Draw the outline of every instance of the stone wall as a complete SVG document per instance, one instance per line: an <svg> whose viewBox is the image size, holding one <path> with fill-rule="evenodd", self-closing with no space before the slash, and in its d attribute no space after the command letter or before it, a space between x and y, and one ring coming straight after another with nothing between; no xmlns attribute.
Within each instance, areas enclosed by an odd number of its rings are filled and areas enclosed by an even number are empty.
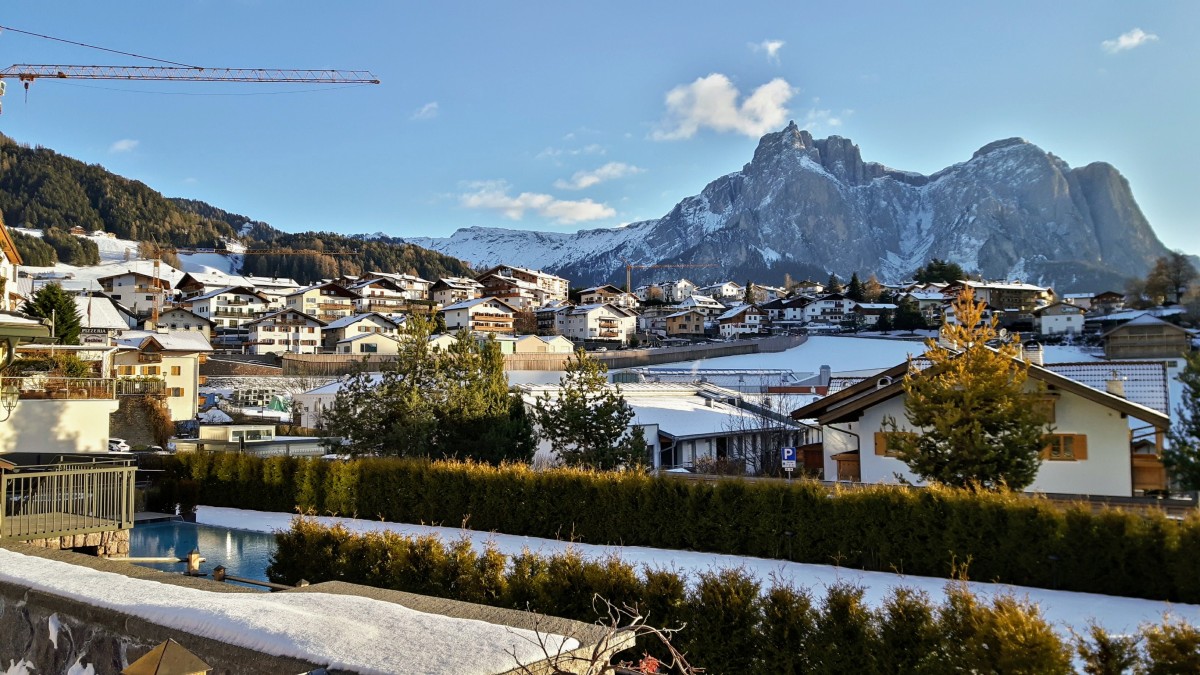
<svg viewBox="0 0 1200 675"><path fill-rule="evenodd" d="M326 673L315 665L295 659L275 657L188 633L172 630L118 611L95 607L80 601L0 580L0 667L8 668L7 672L41 674L94 672L98 675L116 674L161 643L171 637L211 666L213 675L273 675L279 673ZM250 589L172 574L68 552L34 548L17 544L2 544L23 554L55 559L122 574L217 592L258 593Z"/></svg>
<svg viewBox="0 0 1200 675"><path fill-rule="evenodd" d="M153 431L152 419L142 396L125 396L121 398L117 411L110 414L109 419L109 437L126 439L131 447L139 445L147 446L157 444Z"/></svg>
<svg viewBox="0 0 1200 675"><path fill-rule="evenodd" d="M65 536L46 539L37 539L26 542L30 545L53 550L68 550L103 557L124 556L129 554L130 530L118 530Z"/></svg>

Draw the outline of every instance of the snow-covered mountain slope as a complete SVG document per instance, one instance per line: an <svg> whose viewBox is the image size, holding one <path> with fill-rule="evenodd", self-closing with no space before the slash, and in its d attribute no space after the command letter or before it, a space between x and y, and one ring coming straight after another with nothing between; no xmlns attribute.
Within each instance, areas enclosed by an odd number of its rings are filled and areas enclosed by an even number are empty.
<svg viewBox="0 0 1200 675"><path fill-rule="evenodd" d="M685 198L664 217L619 228L550 233L492 228L466 228L449 237L406 240L483 266L502 262L550 270L582 285L623 279L624 257L635 264L711 264L711 268L646 270L634 283L683 275L700 282L745 278L780 283L785 273L800 276L858 272L897 282L934 257L954 261L989 278L1017 277L1056 285L1060 290L1099 290L1120 285L1126 277L1144 274L1155 258L1167 252L1136 205L1127 182L1110 164L1096 163L1077 169L1021 138L1006 139L986 145L966 161L927 176L862 161L857 145L839 136L816 140L792 123L782 131L765 135L744 169L713 181L698 195Z"/></svg>
<svg viewBox="0 0 1200 675"><path fill-rule="evenodd" d="M99 285L94 283L95 279L101 278L127 270L151 270L151 263L140 257L138 241L114 238L105 235L76 235L97 243L101 265L81 267L60 263L50 268L22 266L24 270L34 273L52 272L61 275L72 274L79 288L99 289ZM178 253L182 268L178 269L165 265L159 265L164 277L173 276L172 283L177 282L184 272L218 272L236 275L241 266L242 254L246 247L239 242L226 241L226 246L234 255L215 253ZM45 232L39 229L14 227L10 230L41 238Z"/></svg>

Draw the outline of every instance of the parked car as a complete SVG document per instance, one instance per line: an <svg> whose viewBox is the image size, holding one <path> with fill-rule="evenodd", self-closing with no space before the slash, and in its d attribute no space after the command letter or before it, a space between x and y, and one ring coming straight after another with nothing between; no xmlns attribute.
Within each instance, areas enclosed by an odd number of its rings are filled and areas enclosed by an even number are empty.
<svg viewBox="0 0 1200 675"><path fill-rule="evenodd" d="M131 450L131 446L127 443L125 439L115 438L110 438L108 441L108 452L128 452Z"/></svg>

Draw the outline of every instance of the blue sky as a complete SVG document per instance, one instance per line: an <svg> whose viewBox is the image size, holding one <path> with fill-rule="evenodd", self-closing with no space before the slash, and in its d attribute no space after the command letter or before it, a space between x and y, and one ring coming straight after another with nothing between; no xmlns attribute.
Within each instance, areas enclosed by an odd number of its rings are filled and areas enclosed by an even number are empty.
<svg viewBox="0 0 1200 675"><path fill-rule="evenodd" d="M1200 136L1194 131L1200 102L1200 3L1188 2L828 2L463 2L156 1L7 3L0 24L205 67L369 68L384 84L312 91L313 86L38 81L27 96L11 81L0 118L0 131L136 178L169 196L193 197L289 230L379 231L398 236L440 236L471 224L564 232L659 217L714 178L741 168L750 158L759 136L795 120L819 137L837 133L855 140L867 160L926 174L962 160L989 141L1021 135L1075 166L1107 160L1125 175L1150 222L1168 246L1200 254L1195 228ZM139 64L129 58L36 39L7 31L0 33L0 63Z"/></svg>

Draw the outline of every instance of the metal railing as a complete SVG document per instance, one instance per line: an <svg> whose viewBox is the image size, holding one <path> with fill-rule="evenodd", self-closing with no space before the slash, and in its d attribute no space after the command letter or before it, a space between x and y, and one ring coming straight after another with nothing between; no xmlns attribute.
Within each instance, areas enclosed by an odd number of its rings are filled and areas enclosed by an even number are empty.
<svg viewBox="0 0 1200 675"><path fill-rule="evenodd" d="M16 387L20 400L37 399L112 399L116 398L114 378L78 378L43 375L42 374L0 378L0 387Z"/></svg>
<svg viewBox="0 0 1200 675"><path fill-rule="evenodd" d="M160 378L150 379L136 379L118 378L116 382L116 392L118 396L164 395L166 392L166 381Z"/></svg>
<svg viewBox="0 0 1200 675"><path fill-rule="evenodd" d="M29 540L128 529L133 527L136 467L131 460L99 460L94 462L81 462L17 467L0 471L0 539Z"/></svg>

